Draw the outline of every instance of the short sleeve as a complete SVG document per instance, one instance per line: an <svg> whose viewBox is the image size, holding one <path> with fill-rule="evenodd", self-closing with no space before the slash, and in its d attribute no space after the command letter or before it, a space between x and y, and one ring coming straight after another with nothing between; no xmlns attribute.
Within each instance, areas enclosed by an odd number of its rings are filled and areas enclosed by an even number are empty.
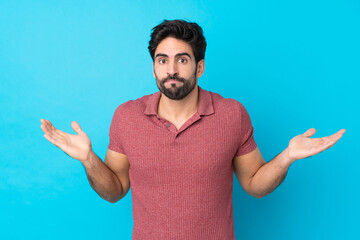
<svg viewBox="0 0 360 240"><path fill-rule="evenodd" d="M125 154L125 153L122 142L121 135L122 130L124 121L121 115L123 114L121 108L122 110L122 106L120 105L115 111L112 119L109 131L109 142L108 149L121 153Z"/></svg>
<svg viewBox="0 0 360 240"><path fill-rule="evenodd" d="M241 130L240 128L240 140L238 148L236 153L235 156L240 156L249 153L254 150L256 149L257 145L254 139L253 132L254 134L254 129L252 125L250 117L247 111L243 105L239 102L238 102L240 109L240 114L239 114Z"/></svg>

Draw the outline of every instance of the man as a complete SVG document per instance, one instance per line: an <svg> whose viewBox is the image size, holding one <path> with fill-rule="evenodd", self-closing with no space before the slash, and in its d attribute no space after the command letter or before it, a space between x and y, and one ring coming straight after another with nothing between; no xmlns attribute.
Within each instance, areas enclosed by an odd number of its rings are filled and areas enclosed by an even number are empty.
<svg viewBox="0 0 360 240"><path fill-rule="evenodd" d="M41 119L45 138L72 157L81 161L85 168L89 182L95 191L105 200L114 203L123 198L129 190L131 182L134 221L133 239L235 239L232 204L232 194L233 172L246 192L255 197L260 198L272 192L285 178L288 168L294 161L314 155L334 145L342 136L345 130L341 130L331 136L311 139L316 130L312 128L290 140L288 147L271 161L265 162L255 142L250 118L244 106L236 100L223 98L218 94L203 90L198 85L197 79L202 76L205 66L204 60L206 45L202 30L196 23L191 23L180 20L165 21L152 30L149 49L153 62L153 74L160 91L120 105L115 111L110 128L110 141L104 162L92 151L90 139L74 120L71 125L77 135L71 135L58 130L47 120Z"/></svg>

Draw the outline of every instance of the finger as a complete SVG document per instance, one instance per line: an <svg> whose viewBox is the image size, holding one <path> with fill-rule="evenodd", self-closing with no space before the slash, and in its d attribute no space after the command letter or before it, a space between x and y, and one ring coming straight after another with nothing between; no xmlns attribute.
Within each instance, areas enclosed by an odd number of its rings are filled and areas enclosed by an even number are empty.
<svg viewBox="0 0 360 240"><path fill-rule="evenodd" d="M335 141L336 142L342 137L344 132L345 132L345 129L342 129L340 130L334 134L326 137L320 138L327 142L331 142Z"/></svg>
<svg viewBox="0 0 360 240"><path fill-rule="evenodd" d="M56 129L49 120L46 120L47 124L48 124L49 128L55 131Z"/></svg>
<svg viewBox="0 0 360 240"><path fill-rule="evenodd" d="M74 120L71 124L72 127L75 132L79 134L83 131L82 130L79 124L75 121Z"/></svg>
<svg viewBox="0 0 360 240"><path fill-rule="evenodd" d="M342 129L340 130L334 134L328 137L331 139L340 139L342 137L346 130L344 129Z"/></svg>
<svg viewBox="0 0 360 240"><path fill-rule="evenodd" d="M47 128L45 124L44 124L40 125L40 126L44 133L46 133L50 132L48 128Z"/></svg>
<svg viewBox="0 0 360 240"><path fill-rule="evenodd" d="M49 135L50 136L54 134L54 132L50 127L46 121L44 119L43 125L42 123L41 128L44 132L45 133Z"/></svg>
<svg viewBox="0 0 360 240"><path fill-rule="evenodd" d="M64 138L63 137L58 135L51 131L50 131L45 134L51 139L55 141L55 139L58 143L62 143L64 142Z"/></svg>
<svg viewBox="0 0 360 240"><path fill-rule="evenodd" d="M316 133L316 129L315 128L311 128L309 129L303 134L302 135L306 137L310 137L314 135Z"/></svg>
<svg viewBox="0 0 360 240"><path fill-rule="evenodd" d="M62 147L62 142L58 139L55 137L51 136L47 134L44 134L44 137L49 141L56 146L60 148Z"/></svg>
<svg viewBox="0 0 360 240"><path fill-rule="evenodd" d="M48 130L54 134L59 135L57 136L61 135L61 133L60 135L61 131L55 128L49 120L45 120L47 128L50 129Z"/></svg>
<svg viewBox="0 0 360 240"><path fill-rule="evenodd" d="M331 141L323 142L321 146L319 146L319 150L317 151L321 152L326 150L327 149L331 148L337 141L337 140L335 141Z"/></svg>
<svg viewBox="0 0 360 240"><path fill-rule="evenodd" d="M347 131L344 129L339 130L337 133L342 134L343 134Z"/></svg>
<svg viewBox="0 0 360 240"><path fill-rule="evenodd" d="M57 136L57 137L62 139L63 138L64 138L67 133L64 132L60 130L55 128L56 129L52 130L52 133Z"/></svg>
<svg viewBox="0 0 360 240"><path fill-rule="evenodd" d="M62 139L67 133L64 132L54 127L50 121L49 120L45 120L46 126L49 131L50 132L55 135L59 138Z"/></svg>
<svg viewBox="0 0 360 240"><path fill-rule="evenodd" d="M46 134L50 137L53 137L57 139L62 140L64 136L63 132L53 127L53 128L50 127L48 121L47 121L43 119L41 121L43 124L40 126L41 128L44 132Z"/></svg>
<svg viewBox="0 0 360 240"><path fill-rule="evenodd" d="M41 128L44 132L45 134L47 131L47 129L45 125L45 120L44 119L40 119L40 121L42 124L40 126Z"/></svg>
<svg viewBox="0 0 360 240"><path fill-rule="evenodd" d="M42 119L40 120L42 124L41 126L43 126L40 128L44 129L42 130L47 132L51 131L51 129L46 121L47 120Z"/></svg>
<svg viewBox="0 0 360 240"><path fill-rule="evenodd" d="M316 140L318 141L317 144L318 152L321 152L332 147L342 136L342 132L339 132L337 133L327 137L319 138Z"/></svg>

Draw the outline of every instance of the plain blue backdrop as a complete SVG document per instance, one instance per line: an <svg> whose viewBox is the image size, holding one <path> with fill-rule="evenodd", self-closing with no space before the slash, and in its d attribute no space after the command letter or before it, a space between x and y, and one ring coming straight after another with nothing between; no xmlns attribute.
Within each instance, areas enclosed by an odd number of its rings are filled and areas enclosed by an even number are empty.
<svg viewBox="0 0 360 240"><path fill-rule="evenodd" d="M233 202L236 239L360 239L359 221L360 211L358 138L359 134L360 28L360 2L356 0L345 0L262 1L258 0L224 1L157 1L40 1L0 0L0 239L131 239L133 221L132 216L131 190L125 198L115 204L109 203L99 197L89 184L82 163L69 157L46 140L40 127L40 118L50 119L56 127L73 134L70 124L75 119L91 139L94 150L103 160L107 149L109 126L116 107L125 101L158 91L152 73L152 62L147 49L151 28L165 19L182 19L198 22L203 28L208 45L205 59L206 65L205 73L199 80L199 85L203 88L237 100L243 103L250 115L255 131L255 140L267 162L286 148L290 139L312 127L317 129L316 137L329 136L344 127L347 131L337 144L330 149L313 157L297 161L291 166L284 182L272 193L261 199L257 199L245 193L234 176Z"/></svg>

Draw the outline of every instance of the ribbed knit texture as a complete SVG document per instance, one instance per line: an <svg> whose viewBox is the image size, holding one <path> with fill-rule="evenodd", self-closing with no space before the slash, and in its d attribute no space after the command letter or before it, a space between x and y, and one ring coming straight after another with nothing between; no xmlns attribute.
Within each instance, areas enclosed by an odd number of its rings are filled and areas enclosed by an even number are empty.
<svg viewBox="0 0 360 240"><path fill-rule="evenodd" d="M157 108L161 93L147 95L133 101L132 100L120 105L115 111L110 128L110 138L109 149L126 154L130 164L129 173L133 206L133 218L134 222L132 238L136 240L157 239L198 239L203 240L208 239L231 240L235 239L234 230L232 198L233 178L233 169L232 158L251 152L257 147L253 137L253 128L248 113L242 104L235 100L222 98L219 94L206 91L199 87L199 105L197 113L190 118L179 130L170 122L159 117L157 113Z"/></svg>

